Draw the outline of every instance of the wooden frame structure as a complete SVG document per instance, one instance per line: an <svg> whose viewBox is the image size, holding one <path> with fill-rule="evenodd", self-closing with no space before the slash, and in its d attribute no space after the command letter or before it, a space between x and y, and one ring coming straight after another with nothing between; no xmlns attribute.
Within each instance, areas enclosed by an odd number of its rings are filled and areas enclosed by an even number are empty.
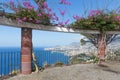
<svg viewBox="0 0 120 80"><path fill-rule="evenodd" d="M31 68L32 54L32 29L38 30L51 31L57 32L72 33L78 33L76 34L85 33L96 34L100 34L100 32L96 30L83 30L71 28L67 28L58 26L50 26L37 24L27 23L28 22L18 23L17 21L9 19L4 17L0 17L0 25L3 25L13 27L21 28L21 38L22 36L21 41L21 73L24 74L30 74L32 70ZM109 32L105 32L108 34L120 34L120 31L107 31ZM102 53L104 53L104 43L103 46L99 46L101 47L100 51L100 56L101 55L103 58L104 54L101 54ZM100 41L102 42L101 36L99 40Z"/></svg>
<svg viewBox="0 0 120 80"><path fill-rule="evenodd" d="M79 29L69 28L58 26L54 26L50 25L52 26L47 25L43 25L30 23L25 22L21 23L19 23L15 20L12 20L4 17L0 17L0 25L11 26L9 27L23 28L30 28L36 30L40 30L49 31L58 32L71 33L75 33L77 34L84 33L97 34L101 33L97 30L86 30L80 29L82 30ZM105 33L110 34L120 34L120 31L116 31L118 30L114 31L108 31Z"/></svg>

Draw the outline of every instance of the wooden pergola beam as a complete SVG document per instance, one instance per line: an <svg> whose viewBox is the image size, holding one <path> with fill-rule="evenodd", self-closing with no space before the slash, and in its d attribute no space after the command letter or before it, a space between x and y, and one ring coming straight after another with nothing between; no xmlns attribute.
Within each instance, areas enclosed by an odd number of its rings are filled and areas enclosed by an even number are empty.
<svg viewBox="0 0 120 80"><path fill-rule="evenodd" d="M68 28L57 26L51 26L38 24L28 23L27 22L19 23L17 21L9 19L4 17L0 17L0 25L10 26L10 27L25 28L29 28L37 30L50 31L56 32L71 33L78 33L76 34L84 33L97 34L101 33L97 30L84 30L80 29ZM120 34L120 31L118 30L119 31L115 30L117 31L113 30L115 31L108 31L105 33L110 34Z"/></svg>

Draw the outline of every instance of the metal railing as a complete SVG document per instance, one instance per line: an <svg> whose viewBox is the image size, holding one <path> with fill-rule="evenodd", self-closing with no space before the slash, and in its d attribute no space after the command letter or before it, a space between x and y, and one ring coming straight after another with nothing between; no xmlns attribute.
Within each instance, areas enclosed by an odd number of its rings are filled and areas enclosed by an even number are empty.
<svg viewBox="0 0 120 80"><path fill-rule="evenodd" d="M21 68L20 67L20 52L0 52L0 80L2 80L9 77L13 76L19 73Z"/></svg>
<svg viewBox="0 0 120 80"><path fill-rule="evenodd" d="M14 51L12 50L11 52L9 51L0 52L0 80L2 80L13 76L19 73L20 73L21 67L21 56L20 51ZM65 64L65 65L69 64L69 58L71 57L66 54L64 54L65 52L65 50L53 50L55 51L51 50L35 50L32 52L34 52L36 57L37 63L37 64L39 67L43 67L45 63L46 64L51 65L59 62Z"/></svg>
<svg viewBox="0 0 120 80"><path fill-rule="evenodd" d="M49 50L36 50L38 51L33 51L34 55L35 54L37 62L37 64L39 68L44 66L45 65L50 65L48 66L52 65L51 66L57 63L61 63L65 65L68 65L69 63L70 56L64 53L66 52L63 50L58 50L60 51L56 50L57 51Z"/></svg>
<svg viewBox="0 0 120 80"><path fill-rule="evenodd" d="M81 50L77 49L60 50L61 49L57 50L58 49L54 50L41 50L37 49L39 50L33 50L33 54L34 53L36 58L36 62L39 68L43 68L46 65L52 67L59 65L67 65L71 64L70 62L72 57L76 55L81 53ZM8 52L10 51L6 51L4 52L0 52L0 80L7 78L8 78L17 74L20 73L21 69L21 55L20 51L14 51ZM33 71L34 69L35 68L33 63L32 62ZM75 58L75 61L73 58L73 61L77 62ZM80 57L80 55L77 56Z"/></svg>

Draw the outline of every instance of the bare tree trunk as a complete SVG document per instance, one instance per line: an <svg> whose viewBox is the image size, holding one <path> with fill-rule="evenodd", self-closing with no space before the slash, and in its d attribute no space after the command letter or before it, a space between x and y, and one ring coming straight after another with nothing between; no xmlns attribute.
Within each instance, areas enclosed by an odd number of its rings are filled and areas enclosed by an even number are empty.
<svg viewBox="0 0 120 80"><path fill-rule="evenodd" d="M105 56L106 46L106 40L105 42L106 34L105 33L101 33L100 35L99 33L98 40L98 54L100 61L100 62L105 60Z"/></svg>
<svg viewBox="0 0 120 80"><path fill-rule="evenodd" d="M36 58L35 53L32 53L33 62L35 67L35 72L39 72L39 68L38 67Z"/></svg>
<svg viewBox="0 0 120 80"><path fill-rule="evenodd" d="M105 38L106 40L106 34L105 33L101 33L100 35L99 33L98 40L98 55L100 59L100 61L104 61L105 59L105 55L106 47L106 43Z"/></svg>
<svg viewBox="0 0 120 80"><path fill-rule="evenodd" d="M24 74L29 74L32 72L32 68L31 65L32 67L31 61L32 63L32 29L28 28L22 28L21 31L21 73Z"/></svg>

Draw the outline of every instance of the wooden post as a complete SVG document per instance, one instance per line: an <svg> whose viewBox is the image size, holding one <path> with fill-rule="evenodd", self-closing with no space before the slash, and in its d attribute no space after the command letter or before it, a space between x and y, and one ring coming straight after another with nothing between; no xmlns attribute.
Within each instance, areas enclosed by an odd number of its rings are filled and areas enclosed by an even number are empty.
<svg viewBox="0 0 120 80"><path fill-rule="evenodd" d="M32 29L28 28L22 28L21 31L21 73L24 74L30 74L32 71L32 66L31 68L32 64L31 65L32 61Z"/></svg>
<svg viewBox="0 0 120 80"><path fill-rule="evenodd" d="M98 55L100 59L101 60L105 60L105 56L106 46L106 42L105 40L106 36L105 38L106 34L105 33L101 33L100 35L99 33L98 42Z"/></svg>

